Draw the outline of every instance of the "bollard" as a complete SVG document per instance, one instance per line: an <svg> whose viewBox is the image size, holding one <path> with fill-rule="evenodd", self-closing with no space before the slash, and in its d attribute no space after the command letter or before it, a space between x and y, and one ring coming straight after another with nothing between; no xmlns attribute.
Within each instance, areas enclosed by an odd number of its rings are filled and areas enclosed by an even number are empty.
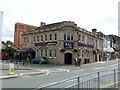
<svg viewBox="0 0 120 90"><path fill-rule="evenodd" d="M10 63L9 68L9 73L10 75L14 74L14 64L12 63Z"/></svg>
<svg viewBox="0 0 120 90"><path fill-rule="evenodd" d="M22 61L23 66L24 65L24 61Z"/></svg>
<svg viewBox="0 0 120 90"><path fill-rule="evenodd" d="M18 61L18 67L20 65Z"/></svg>
<svg viewBox="0 0 120 90"><path fill-rule="evenodd" d="M17 67L19 67L19 62L17 61L16 65L17 63Z"/></svg>
<svg viewBox="0 0 120 90"><path fill-rule="evenodd" d="M4 66L5 61L2 61L2 65L4 68L5 64Z"/></svg>
<svg viewBox="0 0 120 90"><path fill-rule="evenodd" d="M0 59L0 76L2 73L2 61Z"/></svg>
<svg viewBox="0 0 120 90"><path fill-rule="evenodd" d="M79 79L81 78L77 77L78 89L79 90L80 86L79 87L80 82Z"/></svg>
<svg viewBox="0 0 120 90"><path fill-rule="evenodd" d="M114 87L116 87L116 71L114 69Z"/></svg>
<svg viewBox="0 0 120 90"><path fill-rule="evenodd" d="M100 75L98 71L98 90L100 90Z"/></svg>
<svg viewBox="0 0 120 90"><path fill-rule="evenodd" d="M24 66L24 61L23 64Z"/></svg>

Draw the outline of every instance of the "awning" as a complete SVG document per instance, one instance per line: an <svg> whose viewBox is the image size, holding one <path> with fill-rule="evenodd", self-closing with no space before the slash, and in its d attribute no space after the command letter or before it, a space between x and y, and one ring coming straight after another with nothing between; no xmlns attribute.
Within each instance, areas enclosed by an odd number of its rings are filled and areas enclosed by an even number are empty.
<svg viewBox="0 0 120 90"><path fill-rule="evenodd" d="M21 48L16 51L17 52L35 52L34 49L30 48Z"/></svg>
<svg viewBox="0 0 120 90"><path fill-rule="evenodd" d="M103 50L106 52L114 52L114 49L112 48L104 48Z"/></svg>

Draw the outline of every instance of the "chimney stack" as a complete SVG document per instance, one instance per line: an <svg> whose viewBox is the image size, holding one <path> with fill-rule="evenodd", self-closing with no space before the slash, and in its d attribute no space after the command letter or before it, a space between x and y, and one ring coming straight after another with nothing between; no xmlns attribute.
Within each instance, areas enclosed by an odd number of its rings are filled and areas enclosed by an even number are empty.
<svg viewBox="0 0 120 90"><path fill-rule="evenodd" d="M92 33L96 33L97 29L92 29Z"/></svg>
<svg viewBox="0 0 120 90"><path fill-rule="evenodd" d="M41 22L40 25L40 27L42 27L47 24L45 22Z"/></svg>

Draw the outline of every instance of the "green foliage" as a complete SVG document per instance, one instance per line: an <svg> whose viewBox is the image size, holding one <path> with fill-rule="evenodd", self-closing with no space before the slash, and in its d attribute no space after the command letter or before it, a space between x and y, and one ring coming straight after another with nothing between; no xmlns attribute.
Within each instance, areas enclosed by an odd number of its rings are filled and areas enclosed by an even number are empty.
<svg viewBox="0 0 120 90"><path fill-rule="evenodd" d="M6 41L6 45L9 47L13 48L14 47L14 43L11 41Z"/></svg>
<svg viewBox="0 0 120 90"><path fill-rule="evenodd" d="M2 45L3 44L7 47L3 48L2 47L2 51L3 51L7 53L7 57L6 55L7 59L12 58L14 58L14 52L18 49L14 48L14 43L11 41L5 41L7 42L2 41Z"/></svg>

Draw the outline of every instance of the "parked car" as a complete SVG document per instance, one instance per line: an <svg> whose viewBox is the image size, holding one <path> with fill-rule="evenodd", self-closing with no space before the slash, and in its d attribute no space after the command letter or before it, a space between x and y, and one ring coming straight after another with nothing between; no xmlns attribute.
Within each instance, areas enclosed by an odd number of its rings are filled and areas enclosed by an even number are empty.
<svg viewBox="0 0 120 90"><path fill-rule="evenodd" d="M45 63L46 65L48 63L48 59L45 57L37 57L35 58L30 60L30 63L37 63L41 64Z"/></svg>

